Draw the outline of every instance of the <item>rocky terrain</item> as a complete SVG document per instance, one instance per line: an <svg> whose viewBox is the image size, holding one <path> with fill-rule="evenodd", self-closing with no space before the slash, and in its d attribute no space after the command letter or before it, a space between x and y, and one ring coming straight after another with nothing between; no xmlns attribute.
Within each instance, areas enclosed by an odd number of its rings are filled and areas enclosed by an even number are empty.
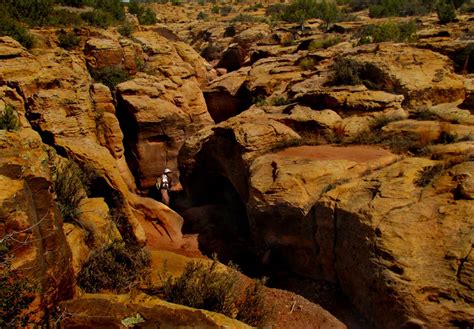
<svg viewBox="0 0 474 329"><path fill-rule="evenodd" d="M233 5L230 15L212 12L212 4L187 3L182 5L154 4L149 6L157 15L157 24L143 26L129 13L126 18L133 27L131 35L121 35L119 26L66 28L78 41L66 50L57 36L65 30L51 27L31 28L36 44L29 50L9 36L0 37L0 113L18 125L0 129L0 218L2 293L24 309L2 310L2 316L26 316L31 323L65 327L160 327L247 328L235 313L225 315L169 302L154 292L164 287L159 274L166 270L177 278L192 260L207 263L214 253L221 263L234 262L240 267L239 284L248 287L254 283L249 277L269 277L267 287L262 288L262 308L269 310L263 328L469 328L474 326L474 216L474 101L473 14L458 14L458 20L441 26L434 14L417 18L415 36L408 41L362 42L360 31L371 24L404 23L407 18L369 18L367 10L357 12L347 21L336 23L323 32L321 19L308 19L303 30L295 24L265 20L265 5L247 12L248 4ZM90 280L93 260L117 246L130 250L146 250L148 257L142 273L133 262L134 280L100 287ZM172 169L171 207L162 204L154 184L165 168ZM11 284L26 279L32 287L18 286ZM201 11L209 14L205 21L196 18ZM26 297L13 299L22 290Z"/></svg>

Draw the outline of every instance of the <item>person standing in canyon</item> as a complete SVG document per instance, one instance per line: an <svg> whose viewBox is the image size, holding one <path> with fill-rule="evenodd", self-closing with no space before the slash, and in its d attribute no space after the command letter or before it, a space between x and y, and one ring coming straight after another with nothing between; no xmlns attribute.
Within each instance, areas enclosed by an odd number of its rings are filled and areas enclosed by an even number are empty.
<svg viewBox="0 0 474 329"><path fill-rule="evenodd" d="M168 168L166 168L160 178L158 178L156 184L156 188L161 192L162 202L163 203L168 206L170 205L169 191L171 187L171 179L170 174L173 172Z"/></svg>

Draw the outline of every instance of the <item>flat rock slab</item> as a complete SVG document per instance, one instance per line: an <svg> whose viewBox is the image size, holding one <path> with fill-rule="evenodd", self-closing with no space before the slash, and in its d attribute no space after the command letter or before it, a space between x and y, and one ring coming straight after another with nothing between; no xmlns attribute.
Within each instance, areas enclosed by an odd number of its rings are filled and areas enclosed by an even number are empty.
<svg viewBox="0 0 474 329"><path fill-rule="evenodd" d="M274 155L281 157L302 157L323 160L345 160L359 162L357 163L366 162L387 156L394 155L389 151L383 148L364 145L350 146L345 147L326 145L320 145L316 146L301 146L288 148L277 153Z"/></svg>

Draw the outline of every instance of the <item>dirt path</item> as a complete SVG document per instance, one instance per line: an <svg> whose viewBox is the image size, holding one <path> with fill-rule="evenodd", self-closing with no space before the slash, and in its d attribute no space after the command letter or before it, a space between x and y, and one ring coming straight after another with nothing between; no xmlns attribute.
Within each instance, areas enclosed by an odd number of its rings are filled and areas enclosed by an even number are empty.
<svg viewBox="0 0 474 329"><path fill-rule="evenodd" d="M294 156L311 158L323 160L347 160L359 162L365 162L393 154L389 151L379 147L365 145L343 146L319 145L317 146L300 146L288 148L276 153L277 156L284 157L290 157Z"/></svg>

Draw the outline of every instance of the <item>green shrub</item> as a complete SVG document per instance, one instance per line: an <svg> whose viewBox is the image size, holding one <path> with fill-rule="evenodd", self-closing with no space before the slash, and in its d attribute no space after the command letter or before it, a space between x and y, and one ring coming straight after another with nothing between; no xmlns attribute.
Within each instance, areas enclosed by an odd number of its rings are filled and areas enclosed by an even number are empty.
<svg viewBox="0 0 474 329"><path fill-rule="evenodd" d="M309 51L314 51L320 49L326 49L337 44L341 42L341 38L339 37L331 37L321 40L312 40L308 48Z"/></svg>
<svg viewBox="0 0 474 329"><path fill-rule="evenodd" d="M62 30L57 34L58 38L58 45L62 48L67 49L71 49L79 45L81 39L80 37L75 35L75 33L71 32L66 32Z"/></svg>
<svg viewBox="0 0 474 329"><path fill-rule="evenodd" d="M267 100L265 96L260 95L252 98L252 103L259 107L269 105Z"/></svg>
<svg viewBox="0 0 474 329"><path fill-rule="evenodd" d="M33 36L29 33L27 28L20 23L15 20L0 13L0 36L9 36L17 41L26 48L32 48L34 41Z"/></svg>
<svg viewBox="0 0 474 329"><path fill-rule="evenodd" d="M259 9L263 8L263 5L261 3L257 3L257 4L250 6L247 7L243 10L247 12L254 11L254 12L258 10Z"/></svg>
<svg viewBox="0 0 474 329"><path fill-rule="evenodd" d="M410 119L412 119L422 121L430 121L437 120L440 118L435 113L426 108L423 108L419 110L410 114Z"/></svg>
<svg viewBox="0 0 474 329"><path fill-rule="evenodd" d="M181 0L171 0L171 4L174 6L180 6L182 4Z"/></svg>
<svg viewBox="0 0 474 329"><path fill-rule="evenodd" d="M0 240L0 327L5 328L17 328L26 327L27 324L30 324L30 319L27 310L34 298L36 287L27 279L11 269L10 261L6 256L8 249L5 240Z"/></svg>
<svg viewBox="0 0 474 329"><path fill-rule="evenodd" d="M122 21L125 17L125 13L124 8L122 5L121 0L95 0L95 3L94 8L99 9L111 15L114 20Z"/></svg>
<svg viewBox="0 0 474 329"><path fill-rule="evenodd" d="M278 18L282 16L286 9L287 5L282 3L278 3L274 4L268 5L265 11L265 15L273 17Z"/></svg>
<svg viewBox="0 0 474 329"><path fill-rule="evenodd" d="M452 0L438 0L437 6L436 9L438 17L440 24L444 24L452 22L456 20L456 14L454 5Z"/></svg>
<svg viewBox="0 0 474 329"><path fill-rule="evenodd" d="M112 15L102 10L98 9L94 9L93 11L87 12L82 13L81 16L82 19L91 25L102 28L106 28L112 24L114 20Z"/></svg>
<svg viewBox="0 0 474 329"><path fill-rule="evenodd" d="M320 1L314 0L294 0L291 4L285 7L283 12L280 17L282 19L289 22L299 23L303 27L305 20L312 18L318 18L324 21L323 29L327 29L333 23L339 19L340 15L337 5L333 2L324 0Z"/></svg>
<svg viewBox="0 0 474 329"><path fill-rule="evenodd" d="M129 23L127 22L125 23L116 30L122 35L122 36L129 37L133 34L134 30L133 26Z"/></svg>
<svg viewBox="0 0 474 329"><path fill-rule="evenodd" d="M87 195L81 177L83 174L79 166L73 160L69 160L53 169L53 176L54 188L57 197L56 201L59 209L65 222L71 222L81 225L77 220L79 213L79 204Z"/></svg>
<svg viewBox="0 0 474 329"><path fill-rule="evenodd" d="M232 10L232 6L222 6L219 11L222 16L226 16L229 15L229 14Z"/></svg>
<svg viewBox="0 0 474 329"><path fill-rule="evenodd" d="M142 25L152 25L157 23L157 20L155 12L151 9L150 8L146 8L143 13L139 16L138 17L139 23Z"/></svg>
<svg viewBox="0 0 474 329"><path fill-rule="evenodd" d="M170 302L220 313L232 318L235 318L250 325L261 327L267 319L270 312L265 306L263 300L263 281L259 281L250 285L243 291L240 283L239 273L234 269L226 270L218 268L218 263L215 259L212 263L206 264L203 262L191 262L187 263L183 272L179 277L174 278L165 272L160 274L163 286L158 293L162 298Z"/></svg>
<svg viewBox="0 0 474 329"><path fill-rule="evenodd" d="M401 119L400 117L383 115L380 115L372 120L370 123L370 130L374 132L379 133L384 126L391 122L398 121Z"/></svg>
<svg viewBox="0 0 474 329"><path fill-rule="evenodd" d="M137 246L130 245L120 242L94 252L83 266L77 278L77 283L85 292L94 293L103 290L111 290L119 293L126 292L138 280L145 275L146 270L150 263L150 258L148 253L143 249Z"/></svg>
<svg viewBox="0 0 474 329"><path fill-rule="evenodd" d="M197 19L200 20L206 20L208 18L208 14L203 11L200 11L197 16Z"/></svg>
<svg viewBox="0 0 474 329"><path fill-rule="evenodd" d="M425 187L429 185L434 179L440 176L444 169L444 165L440 164L435 164L437 165L426 167L425 167L418 173L418 177L415 181L416 186Z"/></svg>
<svg viewBox="0 0 474 329"><path fill-rule="evenodd" d="M231 22L250 22L248 23L256 22L260 22L264 21L264 18L251 15L247 14L238 14L231 19Z"/></svg>
<svg viewBox="0 0 474 329"><path fill-rule="evenodd" d="M19 127L19 123L15 108L14 107L10 105L6 105L4 111L0 116L0 130L4 130L13 131L18 129Z"/></svg>
<svg viewBox="0 0 474 329"><path fill-rule="evenodd" d="M425 152L426 145L421 141L420 136L414 133L407 133L405 134L394 134L383 137L383 144L387 145L394 153L400 154L409 152L413 154L421 154Z"/></svg>
<svg viewBox="0 0 474 329"><path fill-rule="evenodd" d="M102 68L96 69L89 68L90 73L94 80L102 83L107 86L112 90L120 83L126 81L130 79L129 73L125 70L119 67L111 66Z"/></svg>
<svg viewBox="0 0 474 329"><path fill-rule="evenodd" d="M83 25L84 22L78 14L70 11L68 10L63 9L59 10L54 10L50 15L48 18L47 23L44 24L55 26L79 26Z"/></svg>
<svg viewBox="0 0 474 329"><path fill-rule="evenodd" d="M286 98L281 96L276 98L271 99L271 105L274 106L282 106L290 104L290 100L289 100Z"/></svg>
<svg viewBox="0 0 474 329"><path fill-rule="evenodd" d="M433 10L436 1L431 0L378 0L373 2L369 8L369 15L372 17L379 17L402 16L413 16L425 14Z"/></svg>
<svg viewBox="0 0 474 329"><path fill-rule="evenodd" d="M87 1L85 0L61 0L60 3L66 6L78 7L82 7L87 4Z"/></svg>
<svg viewBox="0 0 474 329"><path fill-rule="evenodd" d="M333 71L332 75L329 78L329 85L354 85L361 84L362 80L360 76L362 69L362 65L355 61L349 58L337 57L332 67Z"/></svg>
<svg viewBox="0 0 474 329"><path fill-rule="evenodd" d="M206 5L205 4L205 0L198 0L198 4L202 6Z"/></svg>
<svg viewBox="0 0 474 329"><path fill-rule="evenodd" d="M307 58L303 58L299 63L299 67L303 69L304 70L310 70L314 68L316 64L316 63L314 59L310 57L305 57Z"/></svg>
<svg viewBox="0 0 474 329"><path fill-rule="evenodd" d="M134 1L133 1L128 4L128 12L131 14L138 16L142 14L143 12L143 8L138 2Z"/></svg>
<svg viewBox="0 0 474 329"><path fill-rule="evenodd" d="M386 22L381 24L375 25L368 25L363 27L359 33L360 41L359 39L359 44L375 43L392 41L395 42L403 42L412 41L416 39L416 32L417 28L416 23L417 22L412 21L403 23Z"/></svg>
<svg viewBox="0 0 474 329"><path fill-rule="evenodd" d="M33 1L29 0L7 0L3 2L2 9L9 12L11 17L19 21L23 21L33 26L38 25L44 25L47 21L53 9L54 4L53 0L37 0Z"/></svg>

